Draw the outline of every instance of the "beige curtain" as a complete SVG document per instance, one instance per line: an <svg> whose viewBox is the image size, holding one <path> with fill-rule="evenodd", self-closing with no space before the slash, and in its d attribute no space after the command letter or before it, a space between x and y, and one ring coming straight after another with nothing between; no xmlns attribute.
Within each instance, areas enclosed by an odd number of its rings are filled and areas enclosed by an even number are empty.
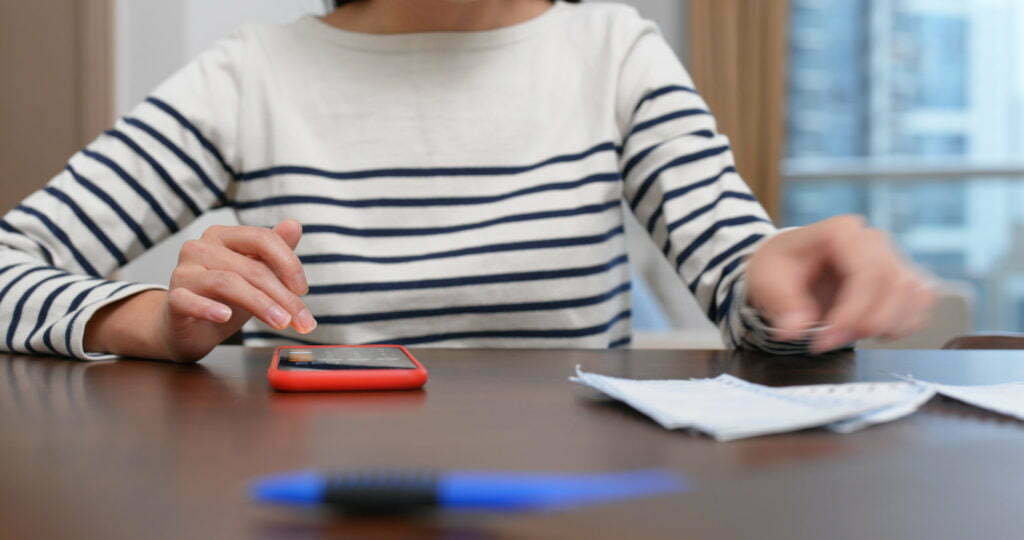
<svg viewBox="0 0 1024 540"><path fill-rule="evenodd" d="M688 67L700 91L718 120L719 131L729 136L734 148L738 170L773 218L778 218L780 183L780 161L783 154L785 131L787 32L789 8L789 0L688 0L688 36L690 57Z"/></svg>
<svg viewBox="0 0 1024 540"><path fill-rule="evenodd" d="M0 72L4 77L0 84L0 216L17 205L23 198L41 187L62 169L68 157L108 128L114 120L114 0L53 0L45 2L0 0Z"/></svg>

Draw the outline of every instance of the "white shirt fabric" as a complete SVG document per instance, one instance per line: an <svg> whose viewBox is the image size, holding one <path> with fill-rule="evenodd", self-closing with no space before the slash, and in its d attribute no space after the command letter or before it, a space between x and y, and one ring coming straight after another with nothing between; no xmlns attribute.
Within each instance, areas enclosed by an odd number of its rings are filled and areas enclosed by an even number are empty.
<svg viewBox="0 0 1024 540"><path fill-rule="evenodd" d="M286 25L254 25L241 28L178 72L114 127L69 159L68 167L0 222L0 316L7 350L100 359L82 348L84 326L98 308L154 286L105 280L111 272L211 208L230 206L242 224L269 227L288 217L302 222L305 233L297 250L312 287L305 300L320 324L310 335L272 329L255 319L245 326L246 344L327 343L389 343L422 346L603 348L629 345L630 332L629 271L623 232L623 211L633 211L730 344L778 348L744 318L744 259L776 230L734 169L730 147L687 74L653 24L621 4L555 4L547 12L524 23L491 31L379 35L344 32L310 16Z"/></svg>

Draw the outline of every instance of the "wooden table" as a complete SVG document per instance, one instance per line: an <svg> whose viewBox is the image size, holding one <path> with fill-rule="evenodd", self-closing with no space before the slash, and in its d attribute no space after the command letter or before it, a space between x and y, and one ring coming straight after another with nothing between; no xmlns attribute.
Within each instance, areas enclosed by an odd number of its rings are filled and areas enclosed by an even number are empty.
<svg viewBox="0 0 1024 540"><path fill-rule="evenodd" d="M816 430L723 443L687 432L668 432L625 406L603 400L566 380L576 363L596 372L635 378L707 377L726 372L754 382L779 385L885 380L887 370L945 383L977 384L1024 380L1024 353L955 351L866 351L820 358L774 358L748 353L686 351L414 350L432 374L425 392L298 395L273 393L264 379L270 350L223 347L196 366L130 361L92 363L13 356L0 358L0 537L21 539L47 537L102 538L308 538L321 536L502 538L506 537L747 538L1020 538L1024 533L1024 423L937 398L909 418L845 436ZM304 468L399 467L597 471L669 466L689 476L697 488L691 493L544 515L443 515L415 518L349 518L259 506L246 500L246 483L258 475Z"/></svg>

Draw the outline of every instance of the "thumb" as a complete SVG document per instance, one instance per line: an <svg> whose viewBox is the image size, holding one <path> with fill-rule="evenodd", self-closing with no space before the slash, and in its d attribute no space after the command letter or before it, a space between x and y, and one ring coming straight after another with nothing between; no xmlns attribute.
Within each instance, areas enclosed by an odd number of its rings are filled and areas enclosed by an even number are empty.
<svg viewBox="0 0 1024 540"><path fill-rule="evenodd" d="M290 219L278 223L272 230L281 237L293 251L296 248L300 240L302 233L302 226L298 221Z"/></svg>
<svg viewBox="0 0 1024 540"><path fill-rule="evenodd" d="M821 311L810 289L809 282L802 268L794 262L776 259L761 261L758 265L749 267L747 272L748 288L748 302L767 318L775 331L774 338L780 340L795 340L801 338L803 333L819 319Z"/></svg>

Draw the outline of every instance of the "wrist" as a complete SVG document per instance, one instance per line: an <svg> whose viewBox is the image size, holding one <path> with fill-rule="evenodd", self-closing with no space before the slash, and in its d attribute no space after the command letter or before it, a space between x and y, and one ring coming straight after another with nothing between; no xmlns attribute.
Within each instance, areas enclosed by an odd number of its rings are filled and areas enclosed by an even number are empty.
<svg viewBox="0 0 1024 540"><path fill-rule="evenodd" d="M90 352L159 359L166 356L163 319L165 311L167 292L163 290L147 290L110 304L95 312L90 319L85 329L84 344L85 350Z"/></svg>

